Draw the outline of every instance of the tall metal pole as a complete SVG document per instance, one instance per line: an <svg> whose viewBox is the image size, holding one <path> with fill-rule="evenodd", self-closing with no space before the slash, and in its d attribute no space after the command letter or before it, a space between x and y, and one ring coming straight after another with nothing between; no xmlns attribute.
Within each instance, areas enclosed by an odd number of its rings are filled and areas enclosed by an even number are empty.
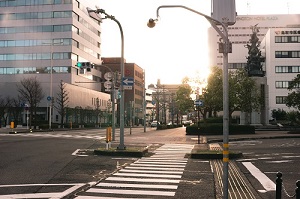
<svg viewBox="0 0 300 199"><path fill-rule="evenodd" d="M117 21L114 17L112 20L114 20L118 25L120 30L121 36L121 72L121 76L120 93L121 98L120 101L120 142L118 148L118 149L122 150L126 149L125 145L124 144L124 96L125 98L124 93L123 81L124 77L124 39L123 30L121 25L118 20Z"/></svg>
<svg viewBox="0 0 300 199"><path fill-rule="evenodd" d="M190 11L200 15L204 17L209 21L212 26L218 33L222 38L224 42L223 63L223 198L226 199L228 198L228 173L229 151L229 146L228 142L229 130L229 97L228 93L229 89L228 78L228 57L229 41L228 36L227 25L213 18L202 13L187 7L180 5L164 5L158 7L156 12L157 16L157 19L153 20L154 19L150 19L148 25L151 28L155 26L156 21L158 21L159 15L159 9L162 8L182 8ZM223 28L223 32L218 28L216 24L220 24Z"/></svg>
<svg viewBox="0 0 300 199"><path fill-rule="evenodd" d="M103 19L99 16L95 16L90 13L102 14L106 15L104 19L110 19L116 22L117 23L120 30L121 38L121 62L120 66L121 76L120 95L121 99L120 100L120 142L117 148L120 150L125 150L126 148L124 144L124 100L124 89L123 85L124 73L124 36L122 27L120 23L114 16L110 15L109 15L102 9L92 10L89 8L87 8L87 10L90 16L91 17L99 21L100 21Z"/></svg>
<svg viewBox="0 0 300 199"><path fill-rule="evenodd" d="M144 128L144 132L146 132L146 98L145 100L146 95L145 82L145 71L143 71L143 81L144 79L143 86L143 107L142 105L143 109L143 114Z"/></svg>
<svg viewBox="0 0 300 199"><path fill-rule="evenodd" d="M50 64L50 99L51 97L49 108L49 129L53 128L52 127L52 108L53 102L52 104L53 96L53 91L52 87L53 81L53 39L51 42L51 52L50 57L51 55Z"/></svg>

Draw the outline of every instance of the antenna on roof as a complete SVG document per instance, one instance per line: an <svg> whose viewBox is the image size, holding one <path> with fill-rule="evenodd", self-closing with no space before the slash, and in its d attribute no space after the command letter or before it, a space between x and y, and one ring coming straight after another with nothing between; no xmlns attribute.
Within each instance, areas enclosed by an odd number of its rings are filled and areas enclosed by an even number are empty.
<svg viewBox="0 0 300 199"><path fill-rule="evenodd" d="M249 1L247 1L247 15L251 14L251 6Z"/></svg>

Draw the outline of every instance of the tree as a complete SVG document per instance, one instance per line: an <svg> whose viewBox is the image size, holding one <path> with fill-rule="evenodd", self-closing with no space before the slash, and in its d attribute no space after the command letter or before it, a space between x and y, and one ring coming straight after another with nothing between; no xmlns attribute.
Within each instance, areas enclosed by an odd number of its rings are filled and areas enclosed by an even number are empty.
<svg viewBox="0 0 300 199"><path fill-rule="evenodd" d="M22 110L25 108L21 106L22 102L20 98L21 97L17 97L15 98L11 98L10 101L11 101L9 111L12 115L13 116L15 125L18 125L21 120L21 116Z"/></svg>
<svg viewBox="0 0 300 199"><path fill-rule="evenodd" d="M21 81L19 86L18 84L18 91L20 95L20 99L23 101L27 101L29 105L30 116L29 117L29 126L31 129L32 123L33 115L35 115L34 121L35 121L34 125L34 129L36 127L37 117L37 108L40 102L44 97L44 94L42 89L41 84L36 78L37 77L32 77L30 78L25 78L22 80Z"/></svg>
<svg viewBox="0 0 300 199"><path fill-rule="evenodd" d="M68 93L65 87L66 87L66 85L61 79L59 86L59 93L58 91L56 101L57 105L54 104L54 106L58 112L58 113L61 117L61 121L60 123L62 128L64 124L64 120L66 113L66 108L68 104L69 100Z"/></svg>
<svg viewBox="0 0 300 199"><path fill-rule="evenodd" d="M186 114L192 110L194 109L194 103L192 99L191 98L192 91L191 87L187 84L182 84L178 89L176 93L176 102L179 110L181 114Z"/></svg>
<svg viewBox="0 0 300 199"><path fill-rule="evenodd" d="M276 121L279 120L285 120L287 115L287 112L282 109L280 109L278 108L277 110L275 109L274 108L271 112L272 119L273 117Z"/></svg>
<svg viewBox="0 0 300 199"><path fill-rule="evenodd" d="M241 111L246 113L250 113L255 110L258 110L259 108L262 104L262 99L260 99L264 96L260 96L260 88L258 89L256 84L254 80L252 78L248 77L247 72L245 69L239 69L229 74L229 115L231 120L232 114L235 111Z"/></svg>
<svg viewBox="0 0 300 199"><path fill-rule="evenodd" d="M212 113L215 113L222 110L223 100L223 89L222 85L223 85L222 75L222 71L223 70L218 67L213 67L207 81L207 86L204 92L203 93L203 97L204 105L203 109L205 109L205 115L202 116L205 118L206 112L209 112L209 116L212 116Z"/></svg>
<svg viewBox="0 0 300 199"><path fill-rule="evenodd" d="M286 104L288 107L292 107L297 109L299 112L300 108L300 86L299 88L300 82L300 75L298 74L290 83L288 87L288 90L293 92L289 93L286 99Z"/></svg>

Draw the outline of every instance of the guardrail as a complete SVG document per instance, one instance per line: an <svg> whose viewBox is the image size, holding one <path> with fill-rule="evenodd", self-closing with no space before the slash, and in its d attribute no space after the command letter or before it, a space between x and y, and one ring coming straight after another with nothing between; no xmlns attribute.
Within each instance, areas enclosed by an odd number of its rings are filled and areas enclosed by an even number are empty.
<svg viewBox="0 0 300 199"><path fill-rule="evenodd" d="M294 198L295 197L296 199L300 199L300 180L297 180L296 183L295 194L293 195L289 195L286 190L283 183L282 177L282 173L280 172L279 172L275 175L277 176L276 181L276 199L281 199L282 197L282 190L283 190L286 196L290 198Z"/></svg>

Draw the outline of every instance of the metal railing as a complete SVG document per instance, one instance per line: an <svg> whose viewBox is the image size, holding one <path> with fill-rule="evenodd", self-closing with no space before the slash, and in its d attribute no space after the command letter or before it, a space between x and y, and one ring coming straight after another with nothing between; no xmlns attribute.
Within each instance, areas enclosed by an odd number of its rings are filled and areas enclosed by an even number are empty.
<svg viewBox="0 0 300 199"><path fill-rule="evenodd" d="M284 186L284 184L282 178L282 174L283 173L279 172L275 175L277 176L276 181L276 199L281 199L282 197L282 190L283 190L285 195L289 198L293 198L300 199L300 180L297 180L296 182L296 186L294 195L290 195L286 190Z"/></svg>

